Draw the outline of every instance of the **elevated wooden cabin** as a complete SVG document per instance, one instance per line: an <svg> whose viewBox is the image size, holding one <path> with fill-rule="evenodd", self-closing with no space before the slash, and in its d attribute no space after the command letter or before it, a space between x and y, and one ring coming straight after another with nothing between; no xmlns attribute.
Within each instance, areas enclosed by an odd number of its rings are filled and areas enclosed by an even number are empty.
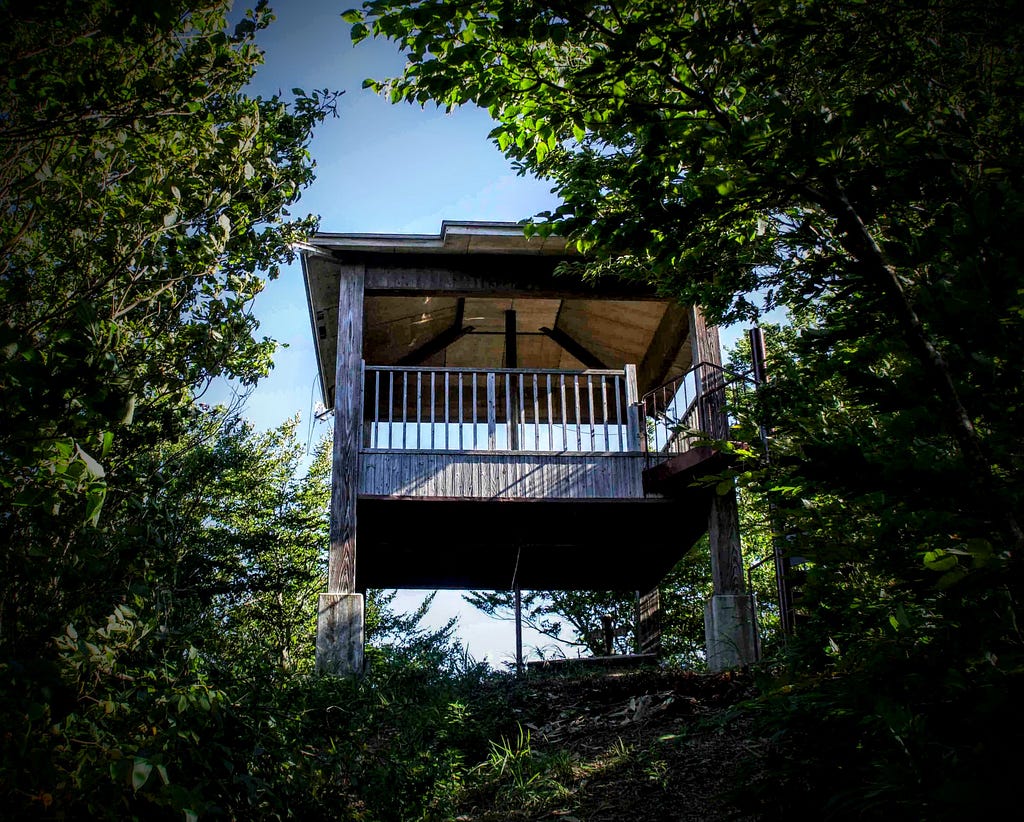
<svg viewBox="0 0 1024 822"><path fill-rule="evenodd" d="M439 236L319 234L302 256L324 402L335 414L330 593L352 593L368 587L649 591L709 527L715 495L681 481L711 454L690 448L694 430L726 436L722 399L725 382L715 329L705 325L699 311L664 299L642 284L609 280L586 282L558 274L558 264L574 256L560 237L525 237L521 225L501 223L445 222ZM727 522L715 588L739 593L743 583L735 523Z"/></svg>

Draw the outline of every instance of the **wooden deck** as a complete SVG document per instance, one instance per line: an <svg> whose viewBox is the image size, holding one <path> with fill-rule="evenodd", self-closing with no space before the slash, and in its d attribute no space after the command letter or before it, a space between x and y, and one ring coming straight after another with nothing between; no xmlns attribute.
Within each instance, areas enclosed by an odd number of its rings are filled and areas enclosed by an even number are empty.
<svg viewBox="0 0 1024 822"><path fill-rule="evenodd" d="M353 474L359 537L358 587L481 589L533 588L537 589L649 591L707 530L713 494L677 479L660 488L659 462L682 459L696 471L709 455L700 451L684 455L694 437L677 435L677 412L689 429L704 407L693 400L700 387L691 373L641 403L636 388L636 367L627 364L624 368L567 372L545 369L364 366L361 382L362 431Z"/></svg>

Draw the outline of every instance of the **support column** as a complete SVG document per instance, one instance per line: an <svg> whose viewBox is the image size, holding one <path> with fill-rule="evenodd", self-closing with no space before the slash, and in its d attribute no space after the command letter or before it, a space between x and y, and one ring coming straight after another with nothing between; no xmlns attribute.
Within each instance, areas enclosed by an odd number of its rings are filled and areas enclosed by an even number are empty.
<svg viewBox="0 0 1024 822"><path fill-rule="evenodd" d="M506 388L512 396L508 397L509 418L508 422L508 449L514 451L520 448L519 437L520 411L517 386L522 375L512 375L507 378ZM504 335L505 343L505 367L511 369L518 368L517 339L517 316L514 308L504 311L505 329Z"/></svg>
<svg viewBox="0 0 1024 822"><path fill-rule="evenodd" d="M725 494L714 494L709 515L709 532L713 587L713 596L705 605L705 624L708 669L713 672L749 664L757 660L753 597L744 592L744 578L736 489L731 487ZM691 347L694 362L710 363L699 372L704 395L699 401L701 424L706 434L714 438L728 437L728 421L725 405L723 374L716 366L721 366L721 355L717 327L707 325L700 310L694 306L691 318Z"/></svg>
<svg viewBox="0 0 1024 822"><path fill-rule="evenodd" d="M334 430L328 576L328 593L320 595L316 651L317 668L321 673L335 675L361 675L364 665L364 597L356 591L356 513L358 492L360 443L362 427L362 403L363 373L362 352L365 267L361 265L345 265L339 271L338 335L334 399Z"/></svg>

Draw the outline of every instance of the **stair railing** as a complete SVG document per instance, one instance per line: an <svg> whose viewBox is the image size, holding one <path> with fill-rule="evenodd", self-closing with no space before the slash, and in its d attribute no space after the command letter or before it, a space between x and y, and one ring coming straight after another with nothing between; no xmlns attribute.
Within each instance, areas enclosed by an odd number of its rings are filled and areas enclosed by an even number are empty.
<svg viewBox="0 0 1024 822"><path fill-rule="evenodd" d="M649 467L654 456L677 454L690 450L695 442L711 439L727 439L731 426L729 408L734 405L737 394L747 392L754 384L750 372L738 372L711 362L699 362L683 374L644 394L640 401L640 439Z"/></svg>

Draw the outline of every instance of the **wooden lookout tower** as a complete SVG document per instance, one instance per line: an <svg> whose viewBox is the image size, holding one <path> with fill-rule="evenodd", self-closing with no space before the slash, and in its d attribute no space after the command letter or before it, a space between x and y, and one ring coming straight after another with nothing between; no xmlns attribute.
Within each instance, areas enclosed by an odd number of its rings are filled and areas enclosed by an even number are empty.
<svg viewBox="0 0 1024 822"><path fill-rule="evenodd" d="M639 592L648 611L656 601L657 586L668 570L710 529L715 593L706 609L709 663L713 669L751 662L755 654L752 606L745 593L734 494L719 495L689 483L716 455L692 444L701 433L724 439L728 432L723 402L727 381L720 359L717 330L704 324L700 311L665 300L643 285L609 280L587 283L556 275L555 265L571 256L562 238L525 237L519 224L445 221L439 235L319 234L301 255L325 404L335 412L328 592L320 596L317 648L318 667L328 673L357 673L363 669L363 592L368 588L609 590Z"/></svg>

